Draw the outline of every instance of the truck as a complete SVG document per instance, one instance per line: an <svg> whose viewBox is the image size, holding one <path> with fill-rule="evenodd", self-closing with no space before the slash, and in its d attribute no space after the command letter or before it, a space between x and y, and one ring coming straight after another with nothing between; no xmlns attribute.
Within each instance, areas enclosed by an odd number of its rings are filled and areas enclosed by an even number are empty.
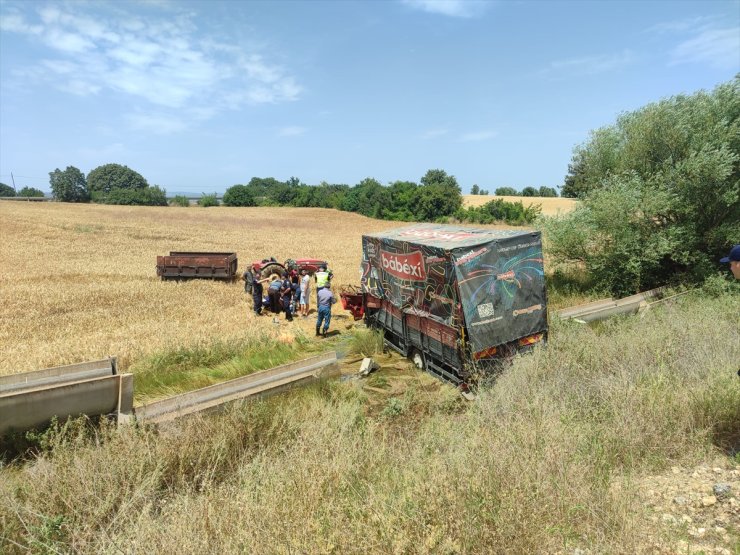
<svg viewBox="0 0 740 555"><path fill-rule="evenodd" d="M546 341L548 330L543 253L540 233L536 231L502 230L432 224L415 225L362 236L361 286L342 289L340 294L344 308L351 311L356 319L364 318L368 325L383 330L385 344L411 359L416 366L465 389L501 367L501 361Z"/></svg>
<svg viewBox="0 0 740 555"><path fill-rule="evenodd" d="M156 274L163 280L170 279L201 278L232 280L236 279L238 264L237 253L233 252L184 252L172 251L166 256L157 256Z"/></svg>

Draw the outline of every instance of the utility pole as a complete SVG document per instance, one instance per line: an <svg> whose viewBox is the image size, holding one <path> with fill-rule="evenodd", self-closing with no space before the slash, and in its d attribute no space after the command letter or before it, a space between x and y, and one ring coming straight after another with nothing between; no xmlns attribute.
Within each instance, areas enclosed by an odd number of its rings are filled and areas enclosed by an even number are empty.
<svg viewBox="0 0 740 555"><path fill-rule="evenodd" d="M16 194L17 194L17 190L15 185L13 173L11 171L11 179L13 184L13 188Z"/></svg>

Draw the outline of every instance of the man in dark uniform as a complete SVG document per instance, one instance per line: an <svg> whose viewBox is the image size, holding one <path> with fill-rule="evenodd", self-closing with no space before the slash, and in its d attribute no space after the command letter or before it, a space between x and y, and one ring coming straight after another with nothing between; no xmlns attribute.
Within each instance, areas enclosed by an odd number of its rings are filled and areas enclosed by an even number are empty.
<svg viewBox="0 0 740 555"><path fill-rule="evenodd" d="M284 272L282 285L280 289L280 293L282 297L283 305L284 310L286 314L286 320L293 321L291 307L293 291L292 284L290 280L287 272Z"/></svg>
<svg viewBox="0 0 740 555"><path fill-rule="evenodd" d="M253 299L253 309L256 315L260 315L262 310L263 296L263 282L270 278L268 278L261 280L258 278L260 277L259 272L255 269L252 274L251 288Z"/></svg>

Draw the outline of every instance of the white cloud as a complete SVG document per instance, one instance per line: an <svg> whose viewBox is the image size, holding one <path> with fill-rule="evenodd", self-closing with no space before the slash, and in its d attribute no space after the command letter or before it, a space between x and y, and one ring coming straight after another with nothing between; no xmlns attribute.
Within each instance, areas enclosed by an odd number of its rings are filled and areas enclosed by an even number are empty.
<svg viewBox="0 0 740 555"><path fill-rule="evenodd" d="M737 71L740 67L740 27L731 27L729 28L704 28L696 32L694 36L678 44L671 52L671 58L670 65L686 64L691 63L705 64L720 69L729 69Z"/></svg>
<svg viewBox="0 0 740 555"><path fill-rule="evenodd" d="M402 0L403 4L420 11L452 17L469 18L482 15L490 4L490 2L479 0Z"/></svg>
<svg viewBox="0 0 740 555"><path fill-rule="evenodd" d="M100 94L110 90L141 102L140 111L128 119L135 128L164 132L177 132L186 128L188 121L207 119L226 110L236 110L251 104L296 101L304 90L288 69L271 61L262 52L236 46L237 41L221 36L216 39L197 34L197 16L190 12L169 11L158 18L154 16L144 19L122 11L126 4L64 4L41 6L29 3L25 12L15 8L5 10L0 19L1 31L27 36L49 48L45 59L16 73L18 77L47 83L63 91L82 96ZM89 6L111 8L92 16L81 11ZM146 111L156 114L143 116Z"/></svg>
<svg viewBox="0 0 740 555"><path fill-rule="evenodd" d="M478 142L488 140L497 136L499 134L495 131L491 130L481 130L483 131L472 132L461 135L458 140L461 142Z"/></svg>
<svg viewBox="0 0 740 555"><path fill-rule="evenodd" d="M425 132L421 135L421 138L426 139L433 139L447 134L449 130L445 129L432 129Z"/></svg>
<svg viewBox="0 0 740 555"><path fill-rule="evenodd" d="M304 134L307 130L306 128L298 126L290 126L279 129L277 135L280 137L291 137L298 136Z"/></svg>
<svg viewBox="0 0 740 555"><path fill-rule="evenodd" d="M134 130L161 135L166 135L181 132L188 128L188 122L179 117L173 115L160 113L135 113L127 116L129 123Z"/></svg>
<svg viewBox="0 0 740 555"><path fill-rule="evenodd" d="M728 69L736 71L740 68L740 26L730 24L715 17L701 16L696 17L662 22L647 28L644 33L660 35L663 37L672 35L679 40L669 51L669 65L692 64L703 64L720 69Z"/></svg>
<svg viewBox="0 0 740 555"><path fill-rule="evenodd" d="M634 62L635 58L634 54L629 50L625 50L620 53L607 55L590 56L558 60L551 62L548 67L541 71L539 75L558 77L564 75L570 76L577 75L592 75L612 71L628 65Z"/></svg>

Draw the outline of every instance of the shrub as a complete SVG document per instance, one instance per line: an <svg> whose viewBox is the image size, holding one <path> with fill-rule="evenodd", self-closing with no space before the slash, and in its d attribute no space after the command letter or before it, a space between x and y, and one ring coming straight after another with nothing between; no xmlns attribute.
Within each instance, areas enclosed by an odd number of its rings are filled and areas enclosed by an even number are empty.
<svg viewBox="0 0 740 555"><path fill-rule="evenodd" d="M14 188L6 184L2 183L0 183L0 197L15 197L16 193Z"/></svg>
<svg viewBox="0 0 740 555"><path fill-rule="evenodd" d="M18 193L18 197L43 197L45 196L44 192L36 188L32 187L23 187Z"/></svg>
<svg viewBox="0 0 740 555"><path fill-rule="evenodd" d="M183 195L177 195L170 200L170 204L174 206L185 207L190 207L190 202L188 197Z"/></svg>
<svg viewBox="0 0 740 555"><path fill-rule="evenodd" d="M204 207L208 207L219 206L219 201L216 193L208 194L203 193L201 197L197 202L198 206Z"/></svg>
<svg viewBox="0 0 740 555"><path fill-rule="evenodd" d="M235 185L227 189L223 197L223 203L227 206L239 206L243 207L256 206L256 202L248 186L242 185Z"/></svg>
<svg viewBox="0 0 740 555"><path fill-rule="evenodd" d="M560 252L567 258L586 259L605 279L610 271L616 276L611 281L613 291L632 292L637 288L661 285L679 277L686 281L697 282L717 271L719 259L740 236L740 135L737 130L740 111L740 75L732 81L721 85L710 93L702 91L689 96L681 95L650 104L636 111L620 115L615 124L595 131L586 143L575 149L568 176L562 190L563 196L583 197L586 210L562 220L560 225L570 229L558 232ZM617 265L610 269L598 267L605 259L605 241L614 252L629 256L629 260L610 258ZM608 212L611 207L625 219L625 225L620 225ZM645 209L628 196L633 192L649 204ZM647 239L647 248L639 249L640 237ZM605 222L609 229L602 230L597 227L598 222ZM615 275L627 269L628 273L622 280ZM630 210L617 203L619 199L625 200ZM600 238L595 241L589 232L596 232ZM570 248L565 250L563 241L570 242ZM575 243L577 228L580 239ZM634 222L638 229L629 229Z"/></svg>
<svg viewBox="0 0 740 555"><path fill-rule="evenodd" d="M495 195L500 196L518 196L520 193L515 189L511 187L506 186L504 187L500 187L495 190Z"/></svg>
<svg viewBox="0 0 740 555"><path fill-rule="evenodd" d="M166 191L158 186L149 186L142 189L114 189L107 193L93 192L93 200L102 204L123 205L167 206Z"/></svg>

